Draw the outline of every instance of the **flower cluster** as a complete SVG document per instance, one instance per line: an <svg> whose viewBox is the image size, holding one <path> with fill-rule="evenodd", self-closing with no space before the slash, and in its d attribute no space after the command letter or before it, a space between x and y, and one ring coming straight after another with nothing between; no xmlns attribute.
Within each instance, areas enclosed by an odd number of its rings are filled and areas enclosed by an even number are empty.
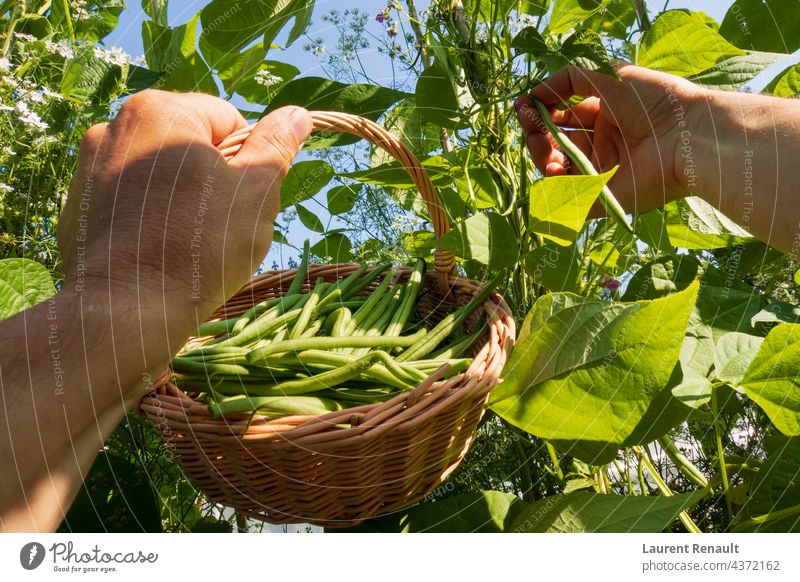
<svg viewBox="0 0 800 582"><path fill-rule="evenodd" d="M94 56L99 59L109 64L121 66L125 65L131 62L131 56L119 47L113 47L109 50L98 47L94 47Z"/></svg>
<svg viewBox="0 0 800 582"><path fill-rule="evenodd" d="M386 25L386 32L389 37L395 37L398 33L398 21L392 18L392 9L399 13L402 9L401 5L398 2L392 1L383 9L378 12L375 18L377 22Z"/></svg>
<svg viewBox="0 0 800 582"><path fill-rule="evenodd" d="M273 86L282 82L283 79L267 70L260 70L254 75L253 80L258 84L267 87Z"/></svg>

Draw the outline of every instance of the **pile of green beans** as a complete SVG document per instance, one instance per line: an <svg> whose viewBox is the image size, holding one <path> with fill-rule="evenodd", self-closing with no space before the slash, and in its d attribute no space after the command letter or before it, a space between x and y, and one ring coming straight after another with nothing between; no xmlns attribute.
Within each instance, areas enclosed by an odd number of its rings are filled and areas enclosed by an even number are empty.
<svg viewBox="0 0 800 582"><path fill-rule="evenodd" d="M397 273L388 264L370 268L362 265L346 278L331 283L319 277L309 292L301 291L308 274L309 252L307 243L295 277L285 295L258 303L234 319L203 323L194 336L210 338L182 351L172 362L175 384L207 403L212 417L255 413L274 418L290 415L320 415L350 407L381 402L413 388L435 371L448 365L444 378L462 372L470 366L469 349L485 334L485 324L468 333L463 330L465 321L483 303L494 288L494 282L484 287L468 304L453 311L433 327L415 319L417 302L422 286L426 263L419 259L406 284L397 283ZM379 279L381 280L367 296L361 293Z"/></svg>

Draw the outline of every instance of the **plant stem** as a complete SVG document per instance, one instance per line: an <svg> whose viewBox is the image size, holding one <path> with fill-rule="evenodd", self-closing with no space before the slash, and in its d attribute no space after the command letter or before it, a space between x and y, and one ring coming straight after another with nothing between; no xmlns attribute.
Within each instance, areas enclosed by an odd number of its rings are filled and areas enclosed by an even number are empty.
<svg viewBox="0 0 800 582"><path fill-rule="evenodd" d="M647 469L663 496L670 497L675 495L660 475L657 470L641 447L636 447L637 454L639 455L642 462ZM686 511L681 511L678 517L689 533L703 533L693 521Z"/></svg>
<svg viewBox="0 0 800 582"><path fill-rule="evenodd" d="M711 394L711 402L713 418L713 422L717 452L720 469L720 474L722 481L723 491L728 519L732 520L733 514L731 502L728 494L729 486L729 482L725 463L724 448L722 441L722 436L719 429L718 422L718 417L719 411L718 406L717 387L712 385Z"/></svg>
<svg viewBox="0 0 800 582"><path fill-rule="evenodd" d="M564 475L562 470L560 466L559 460L556 452L553 446L549 442L545 442L545 445L551 460L555 468L557 476L562 483L564 480Z"/></svg>
<svg viewBox="0 0 800 582"><path fill-rule="evenodd" d="M708 487L708 481L699 469L687 458L683 455L668 435L658 438L659 443L669 457L675 464L679 471L692 483L702 488Z"/></svg>
<svg viewBox="0 0 800 582"><path fill-rule="evenodd" d="M744 531L751 527L766 524L797 515L800 515L800 504L780 510L771 512L767 514L748 519L739 523L732 531L735 533Z"/></svg>

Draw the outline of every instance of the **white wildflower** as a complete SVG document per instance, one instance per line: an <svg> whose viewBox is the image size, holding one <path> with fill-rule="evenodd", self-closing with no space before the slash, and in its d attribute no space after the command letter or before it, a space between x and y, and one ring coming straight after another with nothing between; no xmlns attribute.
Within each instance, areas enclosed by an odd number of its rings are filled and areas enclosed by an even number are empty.
<svg viewBox="0 0 800 582"><path fill-rule="evenodd" d="M3 146L0 150L0 154L7 156L14 156L15 154L14 150L11 147L7 146Z"/></svg>
<svg viewBox="0 0 800 582"><path fill-rule="evenodd" d="M37 92L30 92L24 96L29 99L32 103L42 104L46 102L46 101L43 95Z"/></svg>
<svg viewBox="0 0 800 582"><path fill-rule="evenodd" d="M253 77L254 81L259 84L267 87L275 85L282 82L284 80L280 77L275 75L267 70L259 70Z"/></svg>
<svg viewBox="0 0 800 582"><path fill-rule="evenodd" d="M48 128L48 124L42 121L37 113L30 111L28 104L22 101L20 101L15 104L14 108L18 115L20 121L31 127L42 131Z"/></svg>
<svg viewBox="0 0 800 582"><path fill-rule="evenodd" d="M141 67L146 67L146 59L144 55L141 55L132 60L130 64Z"/></svg>
<svg viewBox="0 0 800 582"><path fill-rule="evenodd" d="M8 58L2 57L4 58L0 58L0 71L9 71L14 67L11 63Z"/></svg>
<svg viewBox="0 0 800 582"><path fill-rule="evenodd" d="M29 34L17 32L14 32L14 36L19 40L21 40L27 42L35 42L39 39Z"/></svg>
<svg viewBox="0 0 800 582"><path fill-rule="evenodd" d="M74 54L71 48L65 45L60 43L56 43L49 40L45 40L44 43L46 49L52 53L58 54L66 59L70 59L74 57Z"/></svg>
<svg viewBox="0 0 800 582"><path fill-rule="evenodd" d="M38 148L42 148L49 144L54 144L59 143L60 140L55 136L49 135L51 136L39 136L33 140L32 145Z"/></svg>
<svg viewBox="0 0 800 582"><path fill-rule="evenodd" d="M44 97L57 101L62 101L63 97L60 93L53 91L46 87L41 88Z"/></svg>
<svg viewBox="0 0 800 582"><path fill-rule="evenodd" d="M11 186L5 183L0 183L0 192L8 192L6 193L14 192L14 188Z"/></svg>
<svg viewBox="0 0 800 582"><path fill-rule="evenodd" d="M122 49L118 47L114 47L110 50L106 50L99 47L94 47L94 56L99 59L107 63L122 66L130 62L130 56Z"/></svg>

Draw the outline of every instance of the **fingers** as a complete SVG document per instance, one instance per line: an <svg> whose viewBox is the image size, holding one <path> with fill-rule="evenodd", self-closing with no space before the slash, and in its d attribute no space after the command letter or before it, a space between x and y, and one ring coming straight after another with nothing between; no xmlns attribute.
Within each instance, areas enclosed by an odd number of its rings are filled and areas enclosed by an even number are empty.
<svg viewBox="0 0 800 582"><path fill-rule="evenodd" d="M583 69L570 65L559 70L544 82L536 86L531 92L531 96L548 105L552 105L566 101L575 95L586 97L603 97L606 92L613 89L619 84L618 80L604 73Z"/></svg>
<svg viewBox="0 0 800 582"><path fill-rule="evenodd" d="M213 96L199 93L185 93L181 94L155 90L148 90L137 93L126 100L112 126L124 134L142 130L152 142L154 135L160 135L162 147L166 144L200 140L215 146L229 134L247 125L246 120L232 104Z"/></svg>
<svg viewBox="0 0 800 582"><path fill-rule="evenodd" d="M273 172L278 168L283 176L299 151L303 143L311 133L313 123L310 114L305 109L291 106L280 108L267 115L258 122L240 150L230 163L242 169L266 169Z"/></svg>

